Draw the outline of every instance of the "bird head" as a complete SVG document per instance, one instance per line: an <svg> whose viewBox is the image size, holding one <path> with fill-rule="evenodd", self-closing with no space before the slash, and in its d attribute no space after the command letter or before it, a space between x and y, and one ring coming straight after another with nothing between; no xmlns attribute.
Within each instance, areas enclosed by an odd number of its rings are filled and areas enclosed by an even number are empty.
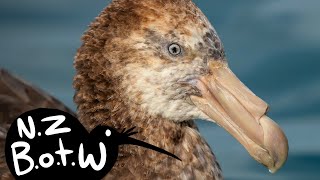
<svg viewBox="0 0 320 180"><path fill-rule="evenodd" d="M177 123L198 119L204 119L215 123L224 128L242 144L254 159L268 167L270 171L274 172L284 164L287 158L288 144L286 137L278 125L266 116L268 105L254 94L233 74L228 65L223 46L215 30L206 17L190 0L144 0L140 1L124 0L117 0L112 2L91 26L91 30L87 32L83 39L91 45L85 47L85 51L100 52L90 61L97 61L102 74L117 80L118 89L113 91L118 93L129 106L134 106L151 116L156 116ZM84 64L78 63L77 67L84 68ZM83 60L87 58L81 53L83 57L77 57Z"/></svg>

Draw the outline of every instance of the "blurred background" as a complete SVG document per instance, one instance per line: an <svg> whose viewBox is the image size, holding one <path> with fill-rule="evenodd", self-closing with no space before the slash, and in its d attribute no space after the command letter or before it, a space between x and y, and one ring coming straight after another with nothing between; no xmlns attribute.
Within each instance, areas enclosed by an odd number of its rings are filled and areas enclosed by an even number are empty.
<svg viewBox="0 0 320 180"><path fill-rule="evenodd" d="M290 147L289 158L286 165L277 173L273 175L252 159L240 144L221 128L210 123L199 121L200 130L211 146L221 165L226 179L252 180L257 179L297 180L301 179L316 180L320 179L320 36L320 0L284 0L208 1L195 0L196 4L203 10L218 32L224 44L231 68L249 88L271 105L270 116L281 125L288 137ZM1 0L0 5L0 66L7 69L17 75L48 92L62 101L71 108L75 109L72 99L73 95L72 80L74 73L72 63L76 50L80 45L80 37L89 24L110 1L102 0Z"/></svg>

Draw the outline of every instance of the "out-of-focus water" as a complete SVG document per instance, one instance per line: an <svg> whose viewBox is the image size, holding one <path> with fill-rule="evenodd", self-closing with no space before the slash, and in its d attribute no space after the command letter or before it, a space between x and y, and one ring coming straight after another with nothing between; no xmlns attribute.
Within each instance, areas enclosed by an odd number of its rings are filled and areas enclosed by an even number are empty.
<svg viewBox="0 0 320 180"><path fill-rule="evenodd" d="M320 179L320 111L320 13L320 0L272 0L220 1L216 0L208 1L195 1L208 17L218 32L224 44L231 68L254 92L268 102L271 107L270 116L280 124L288 136L290 147L289 158L286 165L276 175L271 175L267 170L252 159L240 144L222 129L213 124L206 122L199 122L200 130L213 149L223 169L225 178L245 180L256 179L288 179L297 180L302 179L315 180ZM9 1L0 1L0 66L6 68L54 95L71 107L75 107L72 101L73 94L72 81L74 71L72 66L74 53L80 45L80 37L90 22L110 1L96 0L11 0Z"/></svg>

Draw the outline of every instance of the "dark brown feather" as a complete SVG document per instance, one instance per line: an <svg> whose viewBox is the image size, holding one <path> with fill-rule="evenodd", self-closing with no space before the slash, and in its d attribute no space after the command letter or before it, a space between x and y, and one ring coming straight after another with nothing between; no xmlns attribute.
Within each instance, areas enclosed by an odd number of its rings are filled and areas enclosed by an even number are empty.
<svg viewBox="0 0 320 180"><path fill-rule="evenodd" d="M6 165L5 161L5 157L4 150L6 134L11 124L15 119L16 117L25 112L33 109L42 108L53 108L62 110L71 113L72 115L76 115L70 109L65 106L59 101L53 97L39 89L31 85L9 73L9 72L3 69L0 69L0 175L1 179L8 179L13 178L10 173Z"/></svg>

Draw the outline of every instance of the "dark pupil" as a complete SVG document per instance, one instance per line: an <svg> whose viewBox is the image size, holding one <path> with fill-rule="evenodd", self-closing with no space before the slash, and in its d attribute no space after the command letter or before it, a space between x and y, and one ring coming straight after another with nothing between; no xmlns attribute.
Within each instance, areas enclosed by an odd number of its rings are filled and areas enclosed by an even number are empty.
<svg viewBox="0 0 320 180"><path fill-rule="evenodd" d="M170 49L170 53L174 55L178 55L180 52L180 47L179 46L174 44L175 45L171 45L169 51Z"/></svg>
<svg viewBox="0 0 320 180"><path fill-rule="evenodd" d="M177 47L173 47L172 49L172 53L175 54L178 52L178 48Z"/></svg>

